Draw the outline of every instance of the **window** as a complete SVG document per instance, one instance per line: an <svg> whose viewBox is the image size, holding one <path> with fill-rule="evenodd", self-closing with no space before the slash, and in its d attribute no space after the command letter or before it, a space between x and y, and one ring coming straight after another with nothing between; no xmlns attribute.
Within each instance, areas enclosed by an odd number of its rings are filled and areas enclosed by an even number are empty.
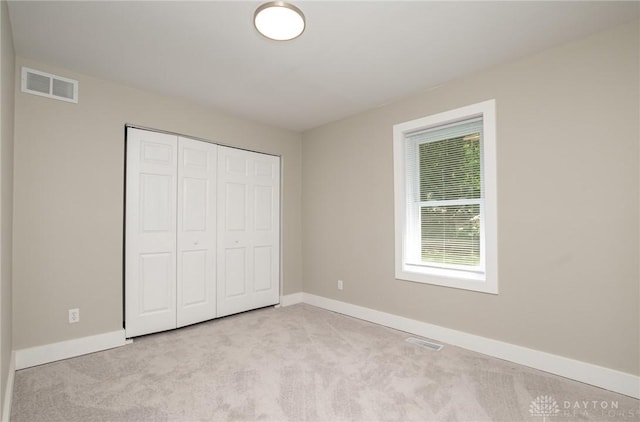
<svg viewBox="0 0 640 422"><path fill-rule="evenodd" d="M497 219L495 123L495 100L484 102L399 124L394 126L396 267L396 278L406 280L497 294Z"/></svg>

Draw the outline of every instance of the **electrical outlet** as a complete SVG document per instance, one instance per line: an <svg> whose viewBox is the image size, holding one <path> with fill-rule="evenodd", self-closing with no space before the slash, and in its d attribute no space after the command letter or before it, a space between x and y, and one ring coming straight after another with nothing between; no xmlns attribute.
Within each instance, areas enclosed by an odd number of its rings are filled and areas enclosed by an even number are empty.
<svg viewBox="0 0 640 422"><path fill-rule="evenodd" d="M79 311L78 307L74 309L69 309L68 314L69 323L75 323L79 322L80 318Z"/></svg>
<svg viewBox="0 0 640 422"><path fill-rule="evenodd" d="M337 286L338 290L343 290L343 282L342 280L338 280L337 282Z"/></svg>

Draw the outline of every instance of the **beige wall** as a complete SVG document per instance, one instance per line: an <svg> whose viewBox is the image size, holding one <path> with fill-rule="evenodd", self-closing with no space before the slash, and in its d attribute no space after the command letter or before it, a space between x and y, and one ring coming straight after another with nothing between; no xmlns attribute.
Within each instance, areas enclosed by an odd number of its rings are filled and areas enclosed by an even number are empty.
<svg viewBox="0 0 640 422"><path fill-rule="evenodd" d="M639 360L639 193L639 34L638 22L447 84L409 99L312 130L300 135L235 118L218 111L18 58L17 71L22 64L80 80L80 103L75 105L16 92L14 230L14 349L18 349L120 329L122 318L122 247L124 123L133 123L283 156L283 262L284 293L308 292L640 375ZM496 296L409 282L394 279L393 187L391 131L394 124L491 98L497 99L498 127L499 252L500 295ZM5 187L5 138L5 119L12 120L2 93L2 180ZM5 369L6 305L2 303L2 362ZM80 307L81 323L67 324L67 308ZM3 224L3 299L11 283L4 283L5 235ZM335 290L338 277L346 282L344 291ZM3 27L3 82L6 51ZM3 187L2 216L7 204Z"/></svg>
<svg viewBox="0 0 640 422"><path fill-rule="evenodd" d="M0 64L0 134L1 138L0 147L0 369L0 403L4 403L5 391L12 349L12 251L13 185L13 155L14 133L14 68L15 58L11 28L6 1L1 1L0 6L0 35L1 39Z"/></svg>
<svg viewBox="0 0 640 422"><path fill-rule="evenodd" d="M303 291L639 375L639 185L639 30L636 22L450 83L408 99L303 133ZM394 276L394 242L392 126L398 123L493 98L497 101L499 296L397 280ZM344 291L336 290L336 279L344 279Z"/></svg>
<svg viewBox="0 0 640 422"><path fill-rule="evenodd" d="M301 143L299 134L262 125L226 115L218 111L176 99L157 95L18 58L16 70L24 65L79 80L79 104L72 104L17 92L15 101L16 115L15 137L14 348L18 349L122 329L122 272L124 157L124 124L129 123L175 132L244 148L281 155L283 168L283 274L285 294L301 291L301 217ZM67 321L67 309L80 307L81 322L71 325Z"/></svg>

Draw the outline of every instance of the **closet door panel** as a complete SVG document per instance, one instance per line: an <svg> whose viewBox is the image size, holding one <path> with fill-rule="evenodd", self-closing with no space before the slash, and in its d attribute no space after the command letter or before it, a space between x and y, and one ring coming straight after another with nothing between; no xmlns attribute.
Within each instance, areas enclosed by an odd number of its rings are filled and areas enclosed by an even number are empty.
<svg viewBox="0 0 640 422"><path fill-rule="evenodd" d="M226 147L219 147L218 160L218 210L219 214L218 227L218 316L223 316L256 308L275 304L279 302L279 158L267 155Z"/></svg>
<svg viewBox="0 0 640 422"><path fill-rule="evenodd" d="M139 255L139 276L139 281L138 292L140 292L140 310L139 315L144 316L159 312L171 311L174 287L171 278L171 271L173 267L173 256L169 253L150 253Z"/></svg>
<svg viewBox="0 0 640 422"><path fill-rule="evenodd" d="M177 262L177 326L179 327L211 319L216 317L216 209L217 145L180 137L178 144L178 172L177 247L178 251Z"/></svg>
<svg viewBox="0 0 640 422"><path fill-rule="evenodd" d="M225 295L228 299L247 297L248 290L247 288L248 282L246 270L247 266L246 247L242 246L238 247L227 247L225 251L225 258L223 262L225 271L224 278Z"/></svg>
<svg viewBox="0 0 640 422"><path fill-rule="evenodd" d="M209 286L207 286L207 250L195 250L191 251L182 251L182 274L183 282L181 304L186 307L203 304L207 301L207 291Z"/></svg>
<svg viewBox="0 0 640 422"><path fill-rule="evenodd" d="M247 229L247 184L242 182L240 183L227 182L225 185L225 197L224 199L225 205L224 209L225 213L225 225L224 227L227 232L236 232L238 236L242 233L245 233Z"/></svg>
<svg viewBox="0 0 640 422"><path fill-rule="evenodd" d="M245 151L220 146L218 150L218 201L217 205L219 214L218 225L218 311L217 316L223 316L252 309L251 281L250 244L250 238L252 230L249 211L252 207L250 193L251 187L249 173L250 162Z"/></svg>
<svg viewBox="0 0 640 422"><path fill-rule="evenodd" d="M253 231L252 236L253 242L252 247L253 263L253 304L255 308L272 305L279 302L280 288L280 159L274 156L252 153L252 161L253 201L254 205L252 209Z"/></svg>
<svg viewBox="0 0 640 422"><path fill-rule="evenodd" d="M176 178L177 136L127 128L127 165L125 231L125 303L126 336L130 337L175 328L176 309L175 304L176 218Z"/></svg>
<svg viewBox="0 0 640 422"><path fill-rule="evenodd" d="M272 289L274 280L273 277L272 265L273 257L273 246L269 245L263 246L254 246L254 291L257 292L264 292Z"/></svg>

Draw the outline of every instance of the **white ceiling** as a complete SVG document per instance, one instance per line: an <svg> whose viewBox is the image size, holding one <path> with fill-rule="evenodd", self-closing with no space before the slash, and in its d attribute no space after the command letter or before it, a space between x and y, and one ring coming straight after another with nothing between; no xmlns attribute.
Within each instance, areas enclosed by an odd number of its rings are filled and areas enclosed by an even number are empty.
<svg viewBox="0 0 640 422"><path fill-rule="evenodd" d="M43 1L10 1L9 7L17 55L121 83L206 104L246 118L284 128L301 131L382 105L438 85L446 81L531 54L549 47L640 17L640 2L498 2L358 1L292 1L306 14L307 28L301 38L288 42L271 42L257 34L252 25L252 14L261 1L105 1Z"/></svg>

